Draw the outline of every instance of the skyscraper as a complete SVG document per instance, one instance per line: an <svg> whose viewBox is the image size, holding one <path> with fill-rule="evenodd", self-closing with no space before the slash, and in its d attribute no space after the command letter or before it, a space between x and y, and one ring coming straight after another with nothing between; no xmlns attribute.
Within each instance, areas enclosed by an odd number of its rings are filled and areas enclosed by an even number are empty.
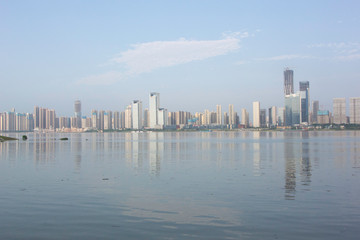
<svg viewBox="0 0 360 240"><path fill-rule="evenodd" d="M74 109L76 121L76 126L77 128L81 128L81 102L80 100L76 100L74 104Z"/></svg>
<svg viewBox="0 0 360 240"><path fill-rule="evenodd" d="M142 119L143 114L142 107L142 102L138 100L134 100L132 103L132 128L135 129L142 129L143 125L142 127L143 120Z"/></svg>
<svg viewBox="0 0 360 240"><path fill-rule="evenodd" d="M301 107L301 120L300 120L302 124L306 124L309 123L309 81L304 81L306 82L301 82L299 83Z"/></svg>
<svg viewBox="0 0 360 240"><path fill-rule="evenodd" d="M99 129L98 117L98 113L97 110L92 110L91 114L92 124L92 128L97 129Z"/></svg>
<svg viewBox="0 0 360 240"><path fill-rule="evenodd" d="M289 95L294 93L293 76L294 75L293 70L291 70L288 68L286 68L284 72L284 93L285 95Z"/></svg>
<svg viewBox="0 0 360 240"><path fill-rule="evenodd" d="M222 109L221 105L216 105L216 120L217 118L216 123L218 125L222 125Z"/></svg>
<svg viewBox="0 0 360 240"><path fill-rule="evenodd" d="M269 124L270 128L272 126L276 126L277 124L277 110L276 106L273 106L267 110L269 110Z"/></svg>
<svg viewBox="0 0 360 240"><path fill-rule="evenodd" d="M168 118L167 109L161 108L159 108L158 111L158 125L162 128L163 128L168 125Z"/></svg>
<svg viewBox="0 0 360 240"><path fill-rule="evenodd" d="M346 122L346 99L344 98L334 98L333 101L333 114L334 124L345 124Z"/></svg>
<svg viewBox="0 0 360 240"><path fill-rule="evenodd" d="M253 127L257 128L260 127L260 102L258 101L254 102L253 103Z"/></svg>
<svg viewBox="0 0 360 240"><path fill-rule="evenodd" d="M287 95L285 97L285 126L290 126L297 125L301 123L301 109L300 92L296 92L298 93Z"/></svg>
<svg viewBox="0 0 360 240"><path fill-rule="evenodd" d="M160 106L160 99L159 93L153 92L151 92L149 96L149 103L150 121L150 128L155 128L158 123L158 110Z"/></svg>
<svg viewBox="0 0 360 240"><path fill-rule="evenodd" d="M234 106L233 104L229 104L229 125L234 125L236 121L234 110Z"/></svg>
<svg viewBox="0 0 360 240"><path fill-rule="evenodd" d="M241 126L242 124L245 128L248 127L249 123L249 115L245 108L242 109L241 120Z"/></svg>
<svg viewBox="0 0 360 240"><path fill-rule="evenodd" d="M360 97L353 97L355 98L350 98L350 123L353 124L360 124Z"/></svg>
<svg viewBox="0 0 360 240"><path fill-rule="evenodd" d="M311 122L313 123L317 123L317 117L319 109L319 101L313 101L312 104L312 113Z"/></svg>

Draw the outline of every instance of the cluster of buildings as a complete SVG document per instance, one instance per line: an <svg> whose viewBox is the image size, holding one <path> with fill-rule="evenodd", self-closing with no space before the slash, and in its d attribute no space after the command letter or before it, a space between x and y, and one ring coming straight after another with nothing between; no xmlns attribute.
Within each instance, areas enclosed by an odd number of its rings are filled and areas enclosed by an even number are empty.
<svg viewBox="0 0 360 240"><path fill-rule="evenodd" d="M216 105L216 111L208 111L192 113L184 111L168 112L167 109L160 106L160 94L155 92L149 93L149 108L143 109L142 100L134 100L126 107L124 111L116 111L92 110L90 117L82 116L81 107L81 102L77 99L74 104L74 117L60 117L56 116L55 110L36 106L35 105L33 113L16 113L14 108L8 112L0 113L0 131L69 131L67 132L95 130L99 131L132 129L130 130L155 129L203 128L222 129L249 128L280 128L305 127L316 124L360 124L360 97L350 98L349 117L346 113L346 98L333 98L333 112L319 108L319 101L312 101L310 107L310 86L309 81L299 82L299 91L294 92L294 72L288 68L284 70L284 107L272 106L268 108L262 108L259 101L253 102L252 113L252 123L249 119L249 113L246 108L241 109L241 115L234 110L234 105L230 104L227 112L223 112L221 105Z"/></svg>

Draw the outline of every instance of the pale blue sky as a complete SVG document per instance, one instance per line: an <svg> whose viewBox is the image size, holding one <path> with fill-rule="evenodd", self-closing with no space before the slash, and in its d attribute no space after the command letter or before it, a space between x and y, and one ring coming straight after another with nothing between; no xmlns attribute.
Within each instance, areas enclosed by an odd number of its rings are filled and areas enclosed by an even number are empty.
<svg viewBox="0 0 360 240"><path fill-rule="evenodd" d="M310 100L320 100L320 105L331 110L332 98L360 96L360 1L123 1L0 1L0 81L1 85L0 111L8 111L14 106L18 112L32 112L34 105L56 109L58 115L73 115L73 103L76 98L82 101L83 115L89 115L91 109L122 110L134 99L142 100L145 109L148 105L148 94L152 91L160 92L161 105L170 111L187 110L192 112L216 109L215 104L221 104L224 112L228 110L228 105L233 103L237 112L244 107L251 113L251 102L261 101L261 108L283 105L283 71L286 66L294 70L295 91L299 81L310 81Z"/></svg>

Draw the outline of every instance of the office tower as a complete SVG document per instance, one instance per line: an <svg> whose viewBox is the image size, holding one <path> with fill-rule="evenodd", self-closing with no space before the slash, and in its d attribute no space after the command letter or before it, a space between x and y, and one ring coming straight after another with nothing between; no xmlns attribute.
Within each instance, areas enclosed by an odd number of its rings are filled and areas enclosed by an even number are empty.
<svg viewBox="0 0 360 240"><path fill-rule="evenodd" d="M350 124L360 124L360 97L352 97L354 98L350 98Z"/></svg>
<svg viewBox="0 0 360 240"><path fill-rule="evenodd" d="M272 106L272 107L268 109L269 113L269 127L273 126L277 126L277 110L276 106Z"/></svg>
<svg viewBox="0 0 360 240"><path fill-rule="evenodd" d="M241 120L241 126L242 124L245 128L249 126L249 115L245 108L242 109Z"/></svg>
<svg viewBox="0 0 360 240"><path fill-rule="evenodd" d="M158 114L158 110L160 106L160 98L159 93L153 92L151 92L149 96L149 103L150 121L150 128L155 128L158 123L158 118L157 120Z"/></svg>
<svg viewBox="0 0 360 240"><path fill-rule="evenodd" d="M40 107L36 106L35 105L33 114L34 124L34 128L39 128L39 108Z"/></svg>
<svg viewBox="0 0 360 240"><path fill-rule="evenodd" d="M100 128L97 126L99 125L98 118L98 111L96 110L92 110L91 112L92 128L96 129Z"/></svg>
<svg viewBox="0 0 360 240"><path fill-rule="evenodd" d="M159 108L158 111L158 125L162 128L163 128L168 125L167 122L168 118L167 117L167 109L161 108Z"/></svg>
<svg viewBox="0 0 360 240"><path fill-rule="evenodd" d="M309 122L309 81L303 81L305 82L300 82L299 84L301 103L301 113L300 118L301 116L300 122L303 124L308 124Z"/></svg>
<svg viewBox="0 0 360 240"><path fill-rule="evenodd" d="M100 130L104 130L104 118L105 112L104 110L100 110L98 114L98 123L99 121L98 125L98 129Z"/></svg>
<svg viewBox="0 0 360 240"><path fill-rule="evenodd" d="M312 104L312 118L311 122L313 123L317 123L317 114L319 110L319 101L313 101Z"/></svg>
<svg viewBox="0 0 360 240"><path fill-rule="evenodd" d="M134 100L132 103L132 129L142 129L142 118L143 114L142 107L142 102L138 100Z"/></svg>
<svg viewBox="0 0 360 240"><path fill-rule="evenodd" d="M74 104L74 109L76 120L76 128L81 128L81 102L80 100L76 100Z"/></svg>
<svg viewBox="0 0 360 240"><path fill-rule="evenodd" d="M229 125L234 125L236 120L235 119L234 106L233 104L229 104Z"/></svg>
<svg viewBox="0 0 360 240"><path fill-rule="evenodd" d="M69 125L69 118L65 117L60 117L59 120L59 128L62 129L71 127Z"/></svg>
<svg viewBox="0 0 360 240"><path fill-rule="evenodd" d="M46 129L46 115L47 109L45 108L40 108L39 111L39 129Z"/></svg>
<svg viewBox="0 0 360 240"><path fill-rule="evenodd" d="M223 118L224 124L224 125L228 125L229 123L229 117L227 113L228 112L224 112L223 116L224 114L224 120Z"/></svg>
<svg viewBox="0 0 360 240"><path fill-rule="evenodd" d="M267 126L266 115L266 109L260 109L260 126L263 128Z"/></svg>
<svg viewBox="0 0 360 240"><path fill-rule="evenodd" d="M104 112L104 128L102 129L107 130L111 130L112 128L112 111L107 110L109 111Z"/></svg>
<svg viewBox="0 0 360 240"><path fill-rule="evenodd" d="M278 126L282 126L284 125L285 117L285 108L283 107L278 107L277 110L277 124Z"/></svg>
<svg viewBox="0 0 360 240"><path fill-rule="evenodd" d="M284 93L285 95L289 95L294 93L293 78L293 70L291 70L288 68L286 68L284 72Z"/></svg>
<svg viewBox="0 0 360 240"><path fill-rule="evenodd" d="M131 110L132 106L130 105L128 105L125 110L125 128L127 129L131 129L132 127L132 108Z"/></svg>
<svg viewBox="0 0 360 240"><path fill-rule="evenodd" d="M70 117L70 126L73 130L73 128L77 128L77 117Z"/></svg>
<svg viewBox="0 0 360 240"><path fill-rule="evenodd" d="M147 108L145 109L144 109L143 124L143 126L144 128L149 127L149 112Z"/></svg>
<svg viewBox="0 0 360 240"><path fill-rule="evenodd" d="M55 125L56 116L55 111L54 109L46 109L46 114L45 127L46 129L55 130L56 126Z"/></svg>
<svg viewBox="0 0 360 240"><path fill-rule="evenodd" d="M120 113L119 111L115 111L114 113L113 120L113 129L119 130L121 128L120 125L121 127Z"/></svg>
<svg viewBox="0 0 360 240"><path fill-rule="evenodd" d="M26 114L26 131L33 131L34 127L34 123L33 114L27 113Z"/></svg>
<svg viewBox="0 0 360 240"><path fill-rule="evenodd" d="M325 110L326 111L322 110L319 110L317 113L317 123L320 124L330 124L330 115L329 111Z"/></svg>
<svg viewBox="0 0 360 240"><path fill-rule="evenodd" d="M334 98L333 101L333 112L334 124L345 124L346 122L346 99L344 98Z"/></svg>
<svg viewBox="0 0 360 240"><path fill-rule="evenodd" d="M90 126L90 121L87 120L89 119L85 116L82 116L82 124L81 122L82 128L89 128Z"/></svg>
<svg viewBox="0 0 360 240"><path fill-rule="evenodd" d="M260 121L260 102L258 101L254 102L253 103L253 127L256 128L257 128L261 126Z"/></svg>
<svg viewBox="0 0 360 240"><path fill-rule="evenodd" d="M222 125L222 109L221 105L216 105L216 124L218 125Z"/></svg>
<svg viewBox="0 0 360 240"><path fill-rule="evenodd" d="M125 111L121 111L123 112L120 112L120 128L123 129L125 128Z"/></svg>
<svg viewBox="0 0 360 240"><path fill-rule="evenodd" d="M285 97L285 126L288 126L299 125L301 120L301 109L300 92L296 92L298 93L287 95Z"/></svg>

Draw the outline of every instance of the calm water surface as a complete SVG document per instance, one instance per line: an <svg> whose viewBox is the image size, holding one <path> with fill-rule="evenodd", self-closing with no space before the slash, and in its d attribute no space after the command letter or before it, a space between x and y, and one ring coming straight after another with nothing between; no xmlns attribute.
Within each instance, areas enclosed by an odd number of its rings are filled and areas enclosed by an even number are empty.
<svg viewBox="0 0 360 240"><path fill-rule="evenodd" d="M360 132L353 131L323 132L248 132L132 133L28 134L28 141L13 141L0 143L0 239L360 239ZM59 141L60 137L68 137L70 141ZM23 134L6 134L20 138Z"/></svg>

